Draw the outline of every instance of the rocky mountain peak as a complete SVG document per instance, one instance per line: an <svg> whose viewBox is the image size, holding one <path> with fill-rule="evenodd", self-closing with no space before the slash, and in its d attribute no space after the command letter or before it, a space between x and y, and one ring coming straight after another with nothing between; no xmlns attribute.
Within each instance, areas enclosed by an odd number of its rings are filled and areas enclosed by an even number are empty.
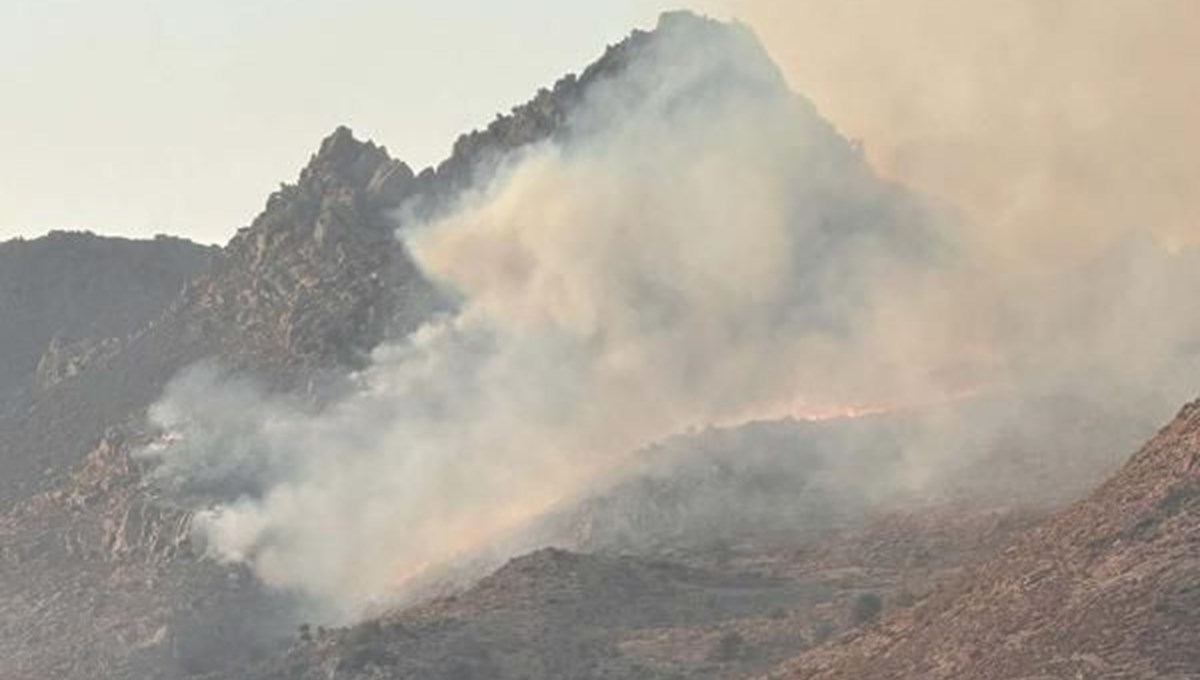
<svg viewBox="0 0 1200 680"><path fill-rule="evenodd" d="M364 197L375 207L396 207L412 189L413 172L404 162L390 158L385 147L377 145L370 141L358 141L350 129L344 126L340 126L323 140L318 150L300 176L300 185L309 184L324 190L343 188L364 192Z"/></svg>
<svg viewBox="0 0 1200 680"><path fill-rule="evenodd" d="M385 147L357 139L348 127L339 127L321 142L294 184L286 184L270 196L263 211L226 246L213 273L190 290L179 315L198 335L208 335L205 327L224 328L225 353L240 356L256 355L270 365L356 362L392 328L408 331L425 318L433 293L394 234L396 225L391 215L417 188L409 166L390 157Z"/></svg>
<svg viewBox="0 0 1200 680"><path fill-rule="evenodd" d="M242 230L231 246L252 234L257 253L255 259L261 262L265 245L285 234L290 237L313 238L320 244L342 237L377 239L381 237L390 238L391 224L385 213L399 206L415 190L413 173L407 165L390 157L386 149L369 141L359 141L348 127L341 126L324 139L295 184L285 184L269 198L265 208L248 229Z"/></svg>

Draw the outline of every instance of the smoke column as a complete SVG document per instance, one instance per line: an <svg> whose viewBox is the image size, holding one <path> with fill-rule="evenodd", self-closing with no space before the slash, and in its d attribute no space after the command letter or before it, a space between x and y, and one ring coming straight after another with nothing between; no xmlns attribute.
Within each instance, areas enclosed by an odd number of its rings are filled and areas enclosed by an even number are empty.
<svg viewBox="0 0 1200 680"><path fill-rule="evenodd" d="M812 65L785 51L791 79L830 97L816 102L866 139L867 152L890 173L926 190L939 203L931 206L875 175L858 148L839 135L808 100L793 94L748 29L670 15L621 70L594 85L567 122L568 134L517 153L441 218L399 232L424 272L461 300L455 312L430 323L404 342L380 347L353 394L319 411L269 396L212 368L195 369L176 380L151 415L159 427L179 436L158 452L162 479L236 480L244 489L201 513L196 522L216 557L249 563L268 584L317 596L340 617L353 617L412 578L519 526L617 471L638 448L691 428L887 405L933 403L964 392L1073 393L1155 419L1189 391L1187 343L1200 335L1184 311L1194 256L1165 252L1160 236L1177 232L1169 201L1150 208L1149 179L1129 184L1129 205L1107 195L1133 171L1089 172L1077 144L1041 155L1054 114L1017 104L992 113L976 151L954 135L975 122L975 89L998 81L1012 97L1017 83L1000 77L941 79L952 64L883 59L910 49L915 17L896 22L898 44L888 42L883 19L869 24L881 38L859 58L833 52L837 37L817 35L842 15L834 2L808 24L788 18L788 6L748 3L750 18L769 17L771 44L782 45L791 27L810 32ZM929 445L912 450L913 478L932 479L948 462L931 454L1021 420L1021 412L1003 410L978 431L959 422L930 421ZM928 82L931 89L965 82L959 109L935 89L928 110L959 118L923 118L906 87ZM1006 130L1014 111L1026 111L1038 133ZM1094 167L1128 162L1132 151L1113 152ZM1069 168L1060 175L1026 171L1044 165ZM1034 74L1047 80L1064 64Z"/></svg>
<svg viewBox="0 0 1200 680"><path fill-rule="evenodd" d="M804 100L788 93L779 74L748 32L694 19L666 22L624 69L592 88L571 119L569 140L526 149L436 223L406 228L404 237L423 270L463 300L457 312L424 327L406 343L380 348L357 393L317 414L268 398L207 368L179 378L152 414L161 427L181 437L163 452L162 476L256 479L262 490L204 512L197 521L217 555L250 562L268 583L322 595L351 612L413 575L518 524L607 473L638 447L690 428L886 396L911 387L887 356L863 366L877 288L884 279L900 286L910 265L936 260L935 243L920 207L902 191L875 178L859 156Z"/></svg>
<svg viewBox="0 0 1200 680"><path fill-rule="evenodd" d="M977 329L957 346L983 341L1005 363L1004 377L1015 386L1079 391L1139 416L1160 420L1197 392L1195 345L1198 328L1187 299L1196 284L1200 172L1200 55L1200 5L1184 0L1090 2L1086 0L1018 0L1011 2L943 0L719 0L712 8L738 16L757 31L794 88L808 95L845 135L863 141L867 158L882 174L956 210L957 274L939 281L949 294L937 316L958 327Z"/></svg>
<svg viewBox="0 0 1200 680"><path fill-rule="evenodd" d="M1014 257L1078 255L1132 229L1145 229L1176 245L1196 240L1194 190L1200 178L1200 138L1192 122L1200 113L1200 6L1186 0L1090 2L1086 0L1020 0L998 3L975 0L915 0L897 4L878 0L726 0L722 8L753 25L796 89L811 97L845 134L864 140L870 160L885 173L925 192L953 200L985 234L991 247Z"/></svg>

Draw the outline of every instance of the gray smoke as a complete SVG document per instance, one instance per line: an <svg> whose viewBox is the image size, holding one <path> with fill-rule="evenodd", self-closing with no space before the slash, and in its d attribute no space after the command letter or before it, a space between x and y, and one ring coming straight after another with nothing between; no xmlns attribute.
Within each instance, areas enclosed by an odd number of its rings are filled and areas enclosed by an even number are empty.
<svg viewBox="0 0 1200 680"><path fill-rule="evenodd" d="M250 563L267 584L317 595L343 616L353 616L429 571L494 540L617 474L637 449L693 429L787 416L805 418L946 403L970 394L1087 394L1106 404L1136 403L1138 413L1155 415L1183 389L1177 362L1196 325L1171 315L1180 297L1169 292L1196 269L1136 238L1044 279L989 270L997 261L968 218L926 205L874 174L857 148L838 135L807 100L792 94L747 29L670 16L624 69L592 87L569 119L566 136L519 151L432 224L405 225L400 234L425 273L461 300L455 312L429 323L405 341L380 347L351 395L317 411L270 396L204 367L176 380L152 414L158 426L179 436L159 451L162 478L200 487L245 486L240 497L202 511L197 522L215 556ZM956 445L980 435L940 408L911 446L896 484L926 484L951 467ZM990 437L1027 412L990 409L985 434Z"/></svg>

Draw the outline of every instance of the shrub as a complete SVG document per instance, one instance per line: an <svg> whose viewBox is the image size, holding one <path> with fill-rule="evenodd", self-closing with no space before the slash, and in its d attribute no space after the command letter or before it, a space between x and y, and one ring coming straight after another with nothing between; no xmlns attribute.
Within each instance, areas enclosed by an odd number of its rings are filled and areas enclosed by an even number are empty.
<svg viewBox="0 0 1200 680"><path fill-rule="evenodd" d="M882 611L883 603L882 598L878 595L874 593L862 593L855 598L851 607L851 620L856 625L861 625L876 620Z"/></svg>

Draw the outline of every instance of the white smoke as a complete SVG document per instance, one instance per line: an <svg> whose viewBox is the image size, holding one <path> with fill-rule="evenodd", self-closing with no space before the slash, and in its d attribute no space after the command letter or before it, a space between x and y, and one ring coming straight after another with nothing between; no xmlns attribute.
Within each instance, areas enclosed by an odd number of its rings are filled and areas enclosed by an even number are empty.
<svg viewBox="0 0 1200 680"><path fill-rule="evenodd" d="M903 265L928 259L930 234L916 205L902 192L875 179L858 155L803 100L788 93L750 34L702 22L667 24L622 72L594 87L571 120L572 140L528 148L446 218L405 233L421 269L463 298L457 313L428 324L406 342L380 348L355 394L315 414L229 383L211 368L194 371L176 382L153 413L160 426L183 437L163 454L165 475L254 479L263 487L202 514L198 521L212 548L226 559L248 561L269 584L328 596L351 611L397 587L404 578L525 521L604 475L638 447L689 428L832 405L832 400L889 397L906 386L888 356L863 364L874 296L883 276L902 282ZM872 375L870 392L848 377Z"/></svg>
<svg viewBox="0 0 1200 680"><path fill-rule="evenodd" d="M461 298L456 312L432 321L404 342L380 347L351 395L317 411L267 395L207 367L176 380L152 414L159 426L182 437L161 452L163 477L196 485L244 484L242 496L202 512L197 524L218 557L250 563L266 583L318 596L348 617L422 573L517 527L611 474L638 448L688 429L755 419L931 402L974 390L1142 387L1159 377L1193 326L1133 313L1173 283L1147 273L1161 262L1159 253L1095 264L1100 279L1124 271L1105 303L1075 274L1044 280L1015 279L986 269L994 260L964 230L873 174L859 153L801 98L791 94L747 30L676 17L633 52L625 69L592 86L559 139L523 149L435 223L405 227L402 237L425 273ZM1125 342L1116 322L1143 321L1156 343ZM973 437L958 424L939 423L939 451ZM1110 372L1103 368L1124 351L1153 348L1142 363ZM946 464L914 453L915 478Z"/></svg>

